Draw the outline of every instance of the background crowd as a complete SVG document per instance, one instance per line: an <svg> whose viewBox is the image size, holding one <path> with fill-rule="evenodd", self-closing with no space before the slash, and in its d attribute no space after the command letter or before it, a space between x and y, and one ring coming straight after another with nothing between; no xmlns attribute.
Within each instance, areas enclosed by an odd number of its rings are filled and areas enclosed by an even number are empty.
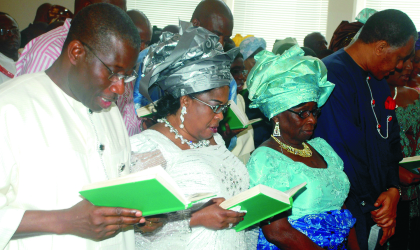
<svg viewBox="0 0 420 250"><path fill-rule="evenodd" d="M202 0L187 20L181 20L179 26L170 25L157 30L141 10L127 10L126 0L75 0L74 14L65 7L46 3L39 6L32 24L21 31L14 17L0 11L0 183L0 249L7 249L303 249L418 249L420 245L420 176L398 165L403 158L420 155L420 35L409 16L400 11L364 9L356 17L356 22L341 21L329 43L319 31L307 34L301 47L293 36L276 40L271 51L267 51L266 41L261 37L233 35L234 20L230 8L222 0ZM199 192L213 192L218 196L187 210L146 219L136 209L95 207L77 194L84 184L118 177L161 164L187 196ZM236 232L233 227L247 214L223 209L218 204L260 183L283 191L307 181L307 188L295 195L293 208L244 231ZM259 122L242 129L231 129L223 117L231 102L250 119L261 118ZM137 112L152 102L156 112L146 118L137 116Z"/></svg>

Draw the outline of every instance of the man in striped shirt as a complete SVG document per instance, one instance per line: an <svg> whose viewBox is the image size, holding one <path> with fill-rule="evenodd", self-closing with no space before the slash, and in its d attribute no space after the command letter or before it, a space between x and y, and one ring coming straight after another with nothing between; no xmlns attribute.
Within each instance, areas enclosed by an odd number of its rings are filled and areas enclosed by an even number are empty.
<svg viewBox="0 0 420 250"><path fill-rule="evenodd" d="M49 68L61 53L62 48L70 27L71 19L66 19L64 25L31 40L25 47L19 59L16 64L16 72L15 76L43 71ZM126 11L126 0L113 0L109 1L103 0L75 0L75 15L83 8L91 4L105 2L115 5Z"/></svg>

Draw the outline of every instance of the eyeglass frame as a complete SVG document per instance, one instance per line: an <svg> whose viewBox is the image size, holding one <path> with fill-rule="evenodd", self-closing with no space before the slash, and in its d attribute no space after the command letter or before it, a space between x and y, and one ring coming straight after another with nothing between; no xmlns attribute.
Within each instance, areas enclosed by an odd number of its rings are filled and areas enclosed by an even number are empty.
<svg viewBox="0 0 420 250"><path fill-rule="evenodd" d="M294 111L290 109L286 110L297 115L302 119L305 119L309 117L311 113L314 117L318 117L321 112L321 108L316 108L318 109L315 109L311 111L307 110L303 110L299 112ZM309 112L307 116L305 117L301 116L306 112Z"/></svg>
<svg viewBox="0 0 420 250"><path fill-rule="evenodd" d="M114 73L100 58L96 55L91 47L85 43L79 40L83 45L87 47L94 56L107 68L110 73L110 76L107 78L113 83L115 83L121 80L122 79L124 79L124 83L128 83L134 80L138 77L138 75L135 69L133 69L133 74L131 75L130 76L117 73ZM110 79L115 76L119 79L114 81ZM136 68L135 66L134 68Z"/></svg>
<svg viewBox="0 0 420 250"><path fill-rule="evenodd" d="M236 70L240 73L236 74L233 74L231 69L230 71L231 75L234 76L239 75L246 76L248 72L248 70L240 70L234 69L232 70Z"/></svg>
<svg viewBox="0 0 420 250"><path fill-rule="evenodd" d="M230 106L230 104L222 105L223 104L212 106L214 105L211 105L193 96L189 95L191 98L200 102L203 104L204 104L211 108L213 112L217 114L222 113L226 113ZM216 111L220 108L218 107L222 107L219 112Z"/></svg>
<svg viewBox="0 0 420 250"><path fill-rule="evenodd" d="M13 34L18 35L19 33L19 28L12 28L10 29L0 29L0 35L3 36L10 34ZM4 35L4 31L6 32Z"/></svg>

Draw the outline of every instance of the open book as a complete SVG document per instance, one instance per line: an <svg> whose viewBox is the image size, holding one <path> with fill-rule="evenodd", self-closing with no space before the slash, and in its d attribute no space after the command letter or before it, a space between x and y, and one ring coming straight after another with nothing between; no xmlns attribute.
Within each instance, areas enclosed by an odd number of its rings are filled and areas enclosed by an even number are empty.
<svg viewBox="0 0 420 250"><path fill-rule="evenodd" d="M136 113L138 117L143 117L143 118L147 117L151 117L153 113L157 112L156 111L155 106L156 102L152 102L154 103L149 103L148 105L141 107L137 109L136 108Z"/></svg>
<svg viewBox="0 0 420 250"><path fill-rule="evenodd" d="M402 167L403 167L411 172L415 174L420 174L419 170L420 166L420 156L412 156L414 157L409 157L403 158L403 160L398 164Z"/></svg>
<svg viewBox="0 0 420 250"><path fill-rule="evenodd" d="M161 166L156 166L138 172L121 177L105 181L85 185L79 193L93 204L97 206L118 207L142 210L143 216L153 215L183 210L191 207L194 202L213 196L215 195L211 193L202 193L193 195L190 197L185 197L180 189L175 182Z"/></svg>
<svg viewBox="0 0 420 250"><path fill-rule="evenodd" d="M284 192L269 187L264 185L260 184L229 199L224 201L220 205L222 208L237 211L247 211L243 221L238 223L235 228L237 232L247 228L266 219L270 218L291 208L293 204L293 200L292 196L305 186L307 182L305 182Z"/></svg>
<svg viewBox="0 0 420 250"><path fill-rule="evenodd" d="M231 100L227 103L230 104L230 107L226 114L224 115L224 119L220 122L220 126L223 131L227 130L225 129L225 123L228 123L231 130L235 129L239 129L246 128L250 125L259 121L263 119L259 118L258 118L251 120L249 120L244 111L243 111Z"/></svg>

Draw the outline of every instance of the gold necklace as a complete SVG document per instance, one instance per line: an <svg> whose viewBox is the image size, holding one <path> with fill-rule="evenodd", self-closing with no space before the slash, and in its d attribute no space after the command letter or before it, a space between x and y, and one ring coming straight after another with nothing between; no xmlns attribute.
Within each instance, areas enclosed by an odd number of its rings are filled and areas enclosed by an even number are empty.
<svg viewBox="0 0 420 250"><path fill-rule="evenodd" d="M295 154L293 155L298 155L302 157L310 157L312 156L312 152L311 150L306 143L303 142L302 144L304 148L305 149L298 149L288 145L282 142L272 135L270 136L281 146L278 146L284 149L290 153Z"/></svg>

